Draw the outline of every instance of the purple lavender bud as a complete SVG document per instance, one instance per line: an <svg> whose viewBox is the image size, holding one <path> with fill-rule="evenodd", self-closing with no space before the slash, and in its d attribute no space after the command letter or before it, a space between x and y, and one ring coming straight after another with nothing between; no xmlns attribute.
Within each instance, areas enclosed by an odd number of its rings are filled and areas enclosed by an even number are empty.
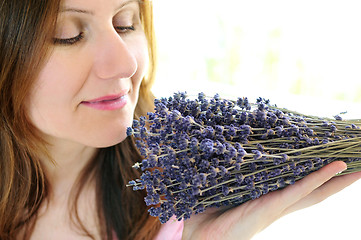
<svg viewBox="0 0 361 240"><path fill-rule="evenodd" d="M142 116L140 117L138 123L139 121L139 126L142 127L144 127L147 121L146 117Z"/></svg>
<svg viewBox="0 0 361 240"><path fill-rule="evenodd" d="M257 170L257 164L253 162L251 162L248 166L251 172L253 172Z"/></svg>
<svg viewBox="0 0 361 240"><path fill-rule="evenodd" d="M139 128L140 132L140 138L146 138L147 134L147 129L145 127L141 127Z"/></svg>
<svg viewBox="0 0 361 240"><path fill-rule="evenodd" d="M252 182L248 182L245 188L245 190L251 190L255 188L255 183L251 181Z"/></svg>
<svg viewBox="0 0 361 240"><path fill-rule="evenodd" d="M206 97L206 96L203 92L199 92L201 93L198 93L198 99L201 103Z"/></svg>
<svg viewBox="0 0 361 240"><path fill-rule="evenodd" d="M144 170L148 168L149 168L148 162L145 158L143 161L142 159L142 170Z"/></svg>
<svg viewBox="0 0 361 240"><path fill-rule="evenodd" d="M243 106L243 98L238 98L236 103L238 107L242 108Z"/></svg>
<svg viewBox="0 0 361 240"><path fill-rule="evenodd" d="M155 194L150 194L149 196L149 194L144 198L146 199L144 199L147 206L156 205L160 203L160 197L159 195L154 193Z"/></svg>
<svg viewBox="0 0 361 240"><path fill-rule="evenodd" d="M285 184L289 185L293 185L295 182L295 178L293 177L289 177L285 180Z"/></svg>
<svg viewBox="0 0 361 240"><path fill-rule="evenodd" d="M337 116L334 116L335 120L340 121L342 121L342 117L339 116L339 115L335 115Z"/></svg>
<svg viewBox="0 0 361 240"><path fill-rule="evenodd" d="M326 138L325 138L322 140L322 144L326 144L330 141Z"/></svg>
<svg viewBox="0 0 361 240"><path fill-rule="evenodd" d="M284 117L282 121L283 121L283 126L286 126L287 127L291 125L290 121L288 117Z"/></svg>
<svg viewBox="0 0 361 240"><path fill-rule="evenodd" d="M258 106L258 110L261 111L265 111L266 109L266 104L262 102L259 102Z"/></svg>
<svg viewBox="0 0 361 240"><path fill-rule="evenodd" d="M296 168L296 166L294 162L290 162L288 165L290 170L295 170Z"/></svg>
<svg viewBox="0 0 361 240"><path fill-rule="evenodd" d="M254 154L253 158L255 159L253 160L258 160L262 158L262 153L258 150L252 150L253 155Z"/></svg>
<svg viewBox="0 0 361 240"><path fill-rule="evenodd" d="M141 155L144 157L147 157L148 153L148 149L145 147L141 147L139 150Z"/></svg>
<svg viewBox="0 0 361 240"><path fill-rule="evenodd" d="M224 196L227 196L229 193L230 192L228 187L224 185L222 185L222 192Z"/></svg>
<svg viewBox="0 0 361 240"><path fill-rule="evenodd" d="M198 152L198 145L199 143L197 138L193 137L192 136L191 141L189 145L190 148L192 153L195 154L199 153Z"/></svg>
<svg viewBox="0 0 361 240"><path fill-rule="evenodd" d="M185 138L181 138L179 141L179 142L178 146L180 150L184 150L188 148L188 140Z"/></svg>
<svg viewBox="0 0 361 240"><path fill-rule="evenodd" d="M195 214L201 213L205 211L205 208L203 204L198 204L194 209Z"/></svg>
<svg viewBox="0 0 361 240"><path fill-rule="evenodd" d="M268 176L269 178L273 178L278 176L281 175L281 169L276 169L269 171Z"/></svg>
<svg viewBox="0 0 361 240"><path fill-rule="evenodd" d="M337 128L333 123L330 127L330 131L332 132L336 132Z"/></svg>
<svg viewBox="0 0 361 240"><path fill-rule="evenodd" d="M286 183L285 185L285 180L283 178L279 178L278 180L277 178L277 184L276 182L278 189L281 188L285 187Z"/></svg>
<svg viewBox="0 0 361 240"><path fill-rule="evenodd" d="M247 153L243 148L239 148L237 152L239 154L236 156L242 158L247 155Z"/></svg>
<svg viewBox="0 0 361 240"><path fill-rule="evenodd" d="M145 186L144 188L144 185L140 185L142 186L133 186L133 191L144 190Z"/></svg>
<svg viewBox="0 0 361 240"><path fill-rule="evenodd" d="M134 132L133 129L134 128L128 127L126 132L127 136L129 136L133 135Z"/></svg>
<svg viewBox="0 0 361 240"><path fill-rule="evenodd" d="M213 138L215 133L214 129L210 126L208 126L202 130L202 136L203 138L207 138L211 139Z"/></svg>
<svg viewBox="0 0 361 240"><path fill-rule="evenodd" d="M191 217L192 211L192 210L186 207L185 207L182 212L183 212L183 216L184 220L189 219Z"/></svg>
<svg viewBox="0 0 361 240"><path fill-rule="evenodd" d="M286 154L281 154L282 158L282 163L288 162L290 159L288 155Z"/></svg>
<svg viewBox="0 0 361 240"><path fill-rule="evenodd" d="M236 129L232 126L231 126L227 129L228 131L228 135L233 136L237 135L236 134Z"/></svg>
<svg viewBox="0 0 361 240"><path fill-rule="evenodd" d="M186 189L187 188L187 184L185 182L181 182L179 186L179 189Z"/></svg>
<svg viewBox="0 0 361 240"><path fill-rule="evenodd" d="M196 187L202 186L201 185L201 179L199 175L195 175L192 180L192 184Z"/></svg>
<svg viewBox="0 0 361 240"><path fill-rule="evenodd" d="M261 192L258 188L256 189L251 190L251 191L250 195L251 199L256 199L260 197L261 196Z"/></svg>
<svg viewBox="0 0 361 240"><path fill-rule="evenodd" d="M155 167L157 165L157 161L158 157L156 155L152 154L150 154L148 158L148 161L149 167Z"/></svg>
<svg viewBox="0 0 361 240"><path fill-rule="evenodd" d="M238 152L239 149L243 149L242 145L238 142L236 142L235 141L234 146Z"/></svg>
<svg viewBox="0 0 361 240"><path fill-rule="evenodd" d="M198 187L194 186L193 185L190 189L190 194L193 196L199 195L200 193L200 189Z"/></svg>
<svg viewBox="0 0 361 240"><path fill-rule="evenodd" d="M228 173L228 170L223 166L218 166L218 172L220 176L223 176Z"/></svg>
<svg viewBox="0 0 361 240"><path fill-rule="evenodd" d="M147 112L148 118L148 120L153 121L156 117L155 113L151 112Z"/></svg>
<svg viewBox="0 0 361 240"><path fill-rule="evenodd" d="M211 166L210 165L209 171L209 175L210 173L209 177L213 178L217 176L217 171L215 167Z"/></svg>
<svg viewBox="0 0 361 240"><path fill-rule="evenodd" d="M269 118L268 119L268 123L270 126L274 126L277 122L278 118L277 115L271 112L268 113Z"/></svg>
<svg viewBox="0 0 361 240"><path fill-rule="evenodd" d="M162 195L167 193L167 185L162 182L159 184L159 193L162 194Z"/></svg>
<svg viewBox="0 0 361 240"><path fill-rule="evenodd" d="M138 128L140 124L138 120L134 119L132 123L133 128Z"/></svg>
<svg viewBox="0 0 361 240"><path fill-rule="evenodd" d="M244 176L240 173L235 175L237 183L240 185L242 184L244 180Z"/></svg>
<svg viewBox="0 0 361 240"><path fill-rule="evenodd" d="M317 137L315 138L314 139L312 144L315 145L320 145L320 142L318 138Z"/></svg>
<svg viewBox="0 0 361 240"><path fill-rule="evenodd" d="M158 217L159 216L161 212L161 208L159 207L151 207L148 211L150 215L154 217Z"/></svg>
<svg viewBox="0 0 361 240"><path fill-rule="evenodd" d="M273 164L276 165L280 165L282 163L282 159L280 158L275 157L274 159L273 157Z"/></svg>
<svg viewBox="0 0 361 240"><path fill-rule="evenodd" d="M208 169L210 165L210 162L206 160L201 160L201 164L200 162L199 167L202 169Z"/></svg>
<svg viewBox="0 0 361 240"><path fill-rule="evenodd" d="M258 173L254 174L254 180L256 183L260 181L262 179L262 175L259 171Z"/></svg>
<svg viewBox="0 0 361 240"><path fill-rule="evenodd" d="M312 161L311 160L307 160L304 164L304 167L307 169L313 169L314 165Z"/></svg>
<svg viewBox="0 0 361 240"><path fill-rule="evenodd" d="M201 102L201 106L199 107L201 107L201 111L203 112L208 110L210 105L208 101L205 99Z"/></svg>
<svg viewBox="0 0 361 240"><path fill-rule="evenodd" d="M213 144L214 145L213 141L210 139L203 139L201 142L199 147L201 151L203 151L206 155L210 155L213 154L214 150Z"/></svg>
<svg viewBox="0 0 361 240"><path fill-rule="evenodd" d="M320 158L315 158L313 161L315 167L318 167L322 165L322 159Z"/></svg>
<svg viewBox="0 0 361 240"><path fill-rule="evenodd" d="M221 155L225 153L226 149L226 148L220 141L216 140L215 143L216 154L219 155Z"/></svg>
<svg viewBox="0 0 361 240"><path fill-rule="evenodd" d="M264 146L263 148L262 144L258 143L255 145L257 146L257 150L261 152L264 152Z"/></svg>
<svg viewBox="0 0 361 240"><path fill-rule="evenodd" d="M212 166L217 167L219 166L219 159L217 158L213 158L211 159L212 165Z"/></svg>
<svg viewBox="0 0 361 240"><path fill-rule="evenodd" d="M252 128L248 125L244 125L240 126L240 132L243 137L247 138L252 132Z"/></svg>
<svg viewBox="0 0 361 240"><path fill-rule="evenodd" d="M137 184L136 181L132 180L128 182L128 185L133 186Z"/></svg>
<svg viewBox="0 0 361 240"><path fill-rule="evenodd" d="M265 183L261 184L261 190L260 188L262 195L263 195L268 193L269 191L269 187L268 183Z"/></svg>
<svg viewBox="0 0 361 240"><path fill-rule="evenodd" d="M207 183L207 175L204 173L200 173L199 176L201 183L201 185L205 186Z"/></svg>
<svg viewBox="0 0 361 240"><path fill-rule="evenodd" d="M293 172L295 176L298 176L302 174L305 170L305 168L303 166L299 165L297 166L296 167Z"/></svg>
<svg viewBox="0 0 361 240"><path fill-rule="evenodd" d="M237 151L232 145L228 145L226 155L228 157L231 159L232 159L237 156Z"/></svg>
<svg viewBox="0 0 361 240"><path fill-rule="evenodd" d="M282 124L281 126L276 126L275 129L277 136L280 137L283 135L283 131L284 131Z"/></svg>
<svg viewBox="0 0 361 240"><path fill-rule="evenodd" d="M217 135L222 135L224 130L224 127L219 125L215 125L214 128L216 136Z"/></svg>
<svg viewBox="0 0 361 240"><path fill-rule="evenodd" d="M170 147L169 147L167 148L166 149L166 153L168 154L168 158L171 159L175 159L176 157L176 153L174 149Z"/></svg>

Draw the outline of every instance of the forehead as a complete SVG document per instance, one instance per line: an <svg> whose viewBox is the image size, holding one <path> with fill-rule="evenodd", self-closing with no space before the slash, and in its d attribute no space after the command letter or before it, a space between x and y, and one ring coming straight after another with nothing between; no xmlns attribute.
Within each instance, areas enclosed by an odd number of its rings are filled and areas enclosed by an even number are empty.
<svg viewBox="0 0 361 240"><path fill-rule="evenodd" d="M93 13L96 11L100 11L103 9L120 9L127 5L131 4L135 5L140 3L142 1L140 0L63 0L61 4L60 11L61 12L72 10L76 12L86 12Z"/></svg>

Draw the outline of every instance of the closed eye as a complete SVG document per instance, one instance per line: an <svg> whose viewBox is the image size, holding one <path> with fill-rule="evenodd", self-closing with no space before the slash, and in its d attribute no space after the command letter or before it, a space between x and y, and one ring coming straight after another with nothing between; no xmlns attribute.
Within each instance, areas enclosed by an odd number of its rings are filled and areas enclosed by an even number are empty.
<svg viewBox="0 0 361 240"><path fill-rule="evenodd" d="M72 45L78 42L82 39L83 39L84 35L83 37L83 32L80 32L77 36L70 38L53 38L53 42L54 44L67 45Z"/></svg>
<svg viewBox="0 0 361 240"><path fill-rule="evenodd" d="M125 34L136 30L134 26L133 25L131 26L115 26L116 31L120 34Z"/></svg>

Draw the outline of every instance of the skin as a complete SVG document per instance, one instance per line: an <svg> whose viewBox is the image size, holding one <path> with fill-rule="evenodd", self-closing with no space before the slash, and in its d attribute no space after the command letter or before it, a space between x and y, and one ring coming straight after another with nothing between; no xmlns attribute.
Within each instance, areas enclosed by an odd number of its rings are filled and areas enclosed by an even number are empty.
<svg viewBox="0 0 361 240"><path fill-rule="evenodd" d="M58 44L62 41L56 40L50 58L42 70L28 99L28 109L31 121L38 128L49 145L49 152L56 164L52 164L45 156L41 159L51 187L48 200L41 206L32 239L89 239L76 230L69 218L69 209L68 202L72 186L83 168L96 153L98 148L114 145L124 140L126 127L131 125L134 110L138 97L139 86L148 64L146 39L140 25L138 3L133 1L121 0L65 0L57 25L55 39L75 39L82 32L82 38L73 44ZM183 239L248 239L284 215L317 203L347 186L361 177L360 173L331 179L336 173L345 169L345 163L335 162L314 173L293 185L282 190L268 194L256 200L226 211L212 209L204 213L193 217L185 222ZM94 182L89 182L80 196L79 212L81 220L96 238L100 240L94 198ZM118 93L125 89L127 93L127 103L123 108L110 111L95 109L82 103L104 96ZM125 29L130 26L134 26L135 30Z"/></svg>

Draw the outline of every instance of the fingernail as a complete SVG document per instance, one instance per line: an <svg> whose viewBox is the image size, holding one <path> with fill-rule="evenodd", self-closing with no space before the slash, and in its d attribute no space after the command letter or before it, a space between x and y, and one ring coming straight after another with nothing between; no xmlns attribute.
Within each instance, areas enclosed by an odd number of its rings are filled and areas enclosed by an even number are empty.
<svg viewBox="0 0 361 240"><path fill-rule="evenodd" d="M341 171L335 174L335 176L337 176L341 175L344 171L345 170Z"/></svg>
<svg viewBox="0 0 361 240"><path fill-rule="evenodd" d="M346 170L347 170L347 165L344 169L334 175L337 176L341 174Z"/></svg>

